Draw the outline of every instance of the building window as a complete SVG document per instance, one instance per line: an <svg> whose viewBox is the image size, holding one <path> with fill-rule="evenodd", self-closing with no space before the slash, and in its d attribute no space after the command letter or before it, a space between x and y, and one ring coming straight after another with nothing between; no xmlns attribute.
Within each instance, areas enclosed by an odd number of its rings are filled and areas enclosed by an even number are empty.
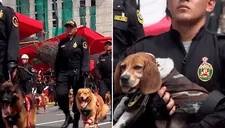
<svg viewBox="0 0 225 128"><path fill-rule="evenodd" d="M85 0L80 0L80 7L85 7Z"/></svg>
<svg viewBox="0 0 225 128"><path fill-rule="evenodd" d="M96 0L91 0L91 6L96 6Z"/></svg>
<svg viewBox="0 0 225 128"><path fill-rule="evenodd" d="M54 4L54 0L53 0L52 1L52 16L53 20L52 21L53 27L56 27L57 25L56 20L57 18L55 10L56 12L57 10L57 4L58 3ZM55 9L56 7L56 11ZM56 1L58 0L55 0Z"/></svg>
<svg viewBox="0 0 225 128"><path fill-rule="evenodd" d="M53 27L56 27L57 25L55 18L53 21Z"/></svg>

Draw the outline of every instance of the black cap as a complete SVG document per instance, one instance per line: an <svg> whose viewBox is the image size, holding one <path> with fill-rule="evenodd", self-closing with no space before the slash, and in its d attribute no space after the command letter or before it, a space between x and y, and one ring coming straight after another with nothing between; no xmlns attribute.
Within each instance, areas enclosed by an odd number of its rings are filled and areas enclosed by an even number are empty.
<svg viewBox="0 0 225 128"><path fill-rule="evenodd" d="M108 41L106 41L104 45L112 45L112 43L109 39Z"/></svg>
<svg viewBox="0 0 225 128"><path fill-rule="evenodd" d="M77 25L75 21L71 20L69 20L69 22L68 20L64 26L65 27L69 26L76 27L77 27Z"/></svg>

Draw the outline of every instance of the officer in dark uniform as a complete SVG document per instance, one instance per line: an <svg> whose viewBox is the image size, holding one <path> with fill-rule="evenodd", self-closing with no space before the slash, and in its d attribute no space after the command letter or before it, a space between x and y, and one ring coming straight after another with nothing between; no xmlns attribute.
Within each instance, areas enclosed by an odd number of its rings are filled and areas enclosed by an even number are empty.
<svg viewBox="0 0 225 128"><path fill-rule="evenodd" d="M19 87L22 93L26 95L27 94L31 94L32 92L32 86L34 78L34 74L35 70L34 70L32 65L28 64L29 58L30 57L26 54L23 54L21 57L23 65L22 63L22 66L19 66L19 77L20 81L19 83Z"/></svg>
<svg viewBox="0 0 225 128"><path fill-rule="evenodd" d="M13 72L17 66L18 62L19 48L19 37L18 20L12 8L6 7L2 5L2 0L0 0L0 36L1 34L0 43L0 83L2 83L6 80L8 80L8 71ZM5 128L5 126L2 120L2 116L0 116L0 126L1 128ZM1 112L0 110L0 115L2 115Z"/></svg>
<svg viewBox="0 0 225 128"><path fill-rule="evenodd" d="M42 81L41 80L41 76L38 76L38 78L36 84L36 91L37 89L36 93L38 94L42 94L43 92L44 86Z"/></svg>
<svg viewBox="0 0 225 128"><path fill-rule="evenodd" d="M117 64L121 54L128 48L132 45L133 45L136 40L140 38L144 37L143 22L140 12L138 9L138 4L137 6L136 0L114 0L113 5L113 53L113 69L115 69L116 64Z"/></svg>
<svg viewBox="0 0 225 128"><path fill-rule="evenodd" d="M112 74L111 76L112 72L112 55L111 53L112 49L112 45L111 41L107 41L106 43L105 41L105 51L107 51L103 54L99 56L97 67L101 77L101 80L99 88L99 92L100 96L104 99L105 97L105 93L106 95L107 91L110 91L111 93L112 87Z"/></svg>
<svg viewBox="0 0 225 128"><path fill-rule="evenodd" d="M77 90L81 87L83 87L83 77L87 77L89 74L89 68L90 62L88 48L87 44L84 38L76 34L77 28L75 21L71 20L72 21L68 21L65 25L66 31L68 36L64 39L60 41L58 48L58 51L55 64L56 84L56 92L58 104L59 106L63 111L66 117L64 124L63 123L62 128L66 128L71 122L72 124L72 118L70 114L69 107L69 102L68 93L71 86L73 87L74 95L75 97L77 93ZM80 117L80 115L76 107L76 103L74 99L73 111L74 113L74 119L73 126L74 128L78 128L78 124Z"/></svg>
<svg viewBox="0 0 225 128"><path fill-rule="evenodd" d="M207 12L209 12L213 10L215 4L215 0L210 1L204 0L169 0L168 3L170 12L172 16L172 27L170 31L155 37L146 37L140 40L133 46L128 50L126 55L128 55L139 52L147 52L152 53L155 57L164 58L169 58L173 59L175 67L179 72L185 76L190 80L195 83L205 88L210 92L217 90L223 92L225 84L224 85L225 69L224 67L225 63L225 36L220 35L207 31L205 27L205 21ZM193 120L197 118L188 119L189 124L185 128L221 128L225 126L225 102L214 102L218 98L213 98L214 100L210 103L206 105L200 107L205 107L210 106L215 104L216 107L204 117L199 120L201 121ZM155 115L153 110L150 110L151 108L147 106L146 109L146 113L141 116L137 121L133 127L133 128L140 127L154 127L151 120L158 119L164 119L161 117L169 117L167 116L159 116L165 114L159 111ZM167 98L163 98L167 105L167 109L170 110L174 107L174 103L171 103L172 98L170 98L169 92L164 92ZM162 108L166 109L166 107L161 107L160 111L161 110L164 112Z"/></svg>

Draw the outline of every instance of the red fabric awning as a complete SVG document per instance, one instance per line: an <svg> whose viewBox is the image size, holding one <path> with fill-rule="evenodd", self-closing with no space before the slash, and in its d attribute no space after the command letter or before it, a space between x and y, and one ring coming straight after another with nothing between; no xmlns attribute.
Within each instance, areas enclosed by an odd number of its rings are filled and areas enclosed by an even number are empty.
<svg viewBox="0 0 225 128"><path fill-rule="evenodd" d="M100 53L104 51L104 43L109 40L113 40L112 39L111 37L105 37L102 35L92 30L91 29L84 26L79 28L78 27L77 34L85 38L89 47L89 52L91 55L94 54ZM65 34L66 33L62 34L58 36L51 38L45 41L52 43L52 45L56 45L58 42L64 38L66 38L67 35Z"/></svg>
<svg viewBox="0 0 225 128"><path fill-rule="evenodd" d="M109 40L113 40L112 39L111 37L104 37L103 35L99 34L98 33L94 31L89 28L85 27L82 27L78 28L77 34L85 38L89 47L89 52L91 55L94 54L100 53L104 51L104 43ZM29 54L27 55L31 58L37 58L38 56L38 54L37 54L34 46L28 46L20 49L20 57L23 54ZM66 37L66 34L62 34L60 35L55 37L47 40L45 40L53 45L57 45L58 41ZM94 68L94 62L92 59L90 62L90 69L93 70ZM42 43L38 43L38 46L41 47L42 45Z"/></svg>
<svg viewBox="0 0 225 128"><path fill-rule="evenodd" d="M24 39L34 34L43 30L43 26L42 22L31 18L22 14L16 12L16 16L18 17L19 23L19 28L20 40Z"/></svg>

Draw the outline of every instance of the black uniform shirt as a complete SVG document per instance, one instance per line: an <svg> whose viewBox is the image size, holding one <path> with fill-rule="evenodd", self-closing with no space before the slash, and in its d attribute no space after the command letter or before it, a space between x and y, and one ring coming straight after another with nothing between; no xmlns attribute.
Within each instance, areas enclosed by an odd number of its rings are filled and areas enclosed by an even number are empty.
<svg viewBox="0 0 225 128"><path fill-rule="evenodd" d="M29 80L32 80L33 76L34 78L34 73L33 75L34 71L33 66L29 64L27 64L23 65L23 66L19 68L19 77L21 82L25 82Z"/></svg>
<svg viewBox="0 0 225 128"><path fill-rule="evenodd" d="M225 49L225 37L217 35L213 33L206 31L203 26L194 38L190 46L189 52L187 54L182 43L180 40L180 35L176 30L172 30L168 32L155 37L146 37L138 41L137 42L127 53L128 55L133 53L140 52L147 52L151 53L157 57L164 58L169 58L173 59L176 69L190 80L195 83L204 87L210 92L214 90L219 90L225 86L224 81Z"/></svg>
<svg viewBox="0 0 225 128"><path fill-rule="evenodd" d="M113 50L114 66L115 66L117 62L119 57L126 49L132 45L133 45L136 40L141 38L144 37L143 20L140 14L140 11L132 5L131 4L129 0L114 0L113 9Z"/></svg>
<svg viewBox="0 0 225 128"><path fill-rule="evenodd" d="M76 69L80 69L84 72L89 72L89 64L90 66L88 47L86 42L84 38L77 35L74 35L74 36L71 41L68 37L62 40L61 40L58 46L58 51L55 64L55 70L56 74L58 74L60 70L67 70Z"/></svg>
<svg viewBox="0 0 225 128"><path fill-rule="evenodd" d="M7 64L10 62L18 62L19 48L19 33L18 24L18 20L13 10L8 7L6 7L1 4L0 5L0 72L2 72L4 70L8 71Z"/></svg>
<svg viewBox="0 0 225 128"><path fill-rule="evenodd" d="M110 78L111 80L112 66L112 58L111 53L107 53L107 52L99 56L98 63L98 69L103 79L104 78Z"/></svg>

